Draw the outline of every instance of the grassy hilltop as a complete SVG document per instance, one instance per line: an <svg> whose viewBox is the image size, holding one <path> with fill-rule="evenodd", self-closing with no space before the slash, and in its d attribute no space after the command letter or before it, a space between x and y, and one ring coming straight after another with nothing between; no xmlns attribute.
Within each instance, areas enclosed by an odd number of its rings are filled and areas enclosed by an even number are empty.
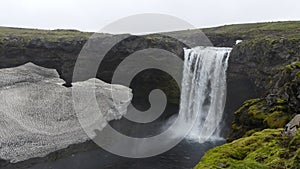
<svg viewBox="0 0 300 169"><path fill-rule="evenodd" d="M218 27L208 28L189 30L178 31L175 33L184 35L189 36L202 30L205 34L210 35L214 34L215 35L224 35L233 37L237 37L243 39L271 38L279 38L283 37L288 38L299 38L300 28L300 21L285 21L283 22L273 22L259 23L243 24L239 24L227 25ZM56 41L62 39L70 39L76 37L88 38L94 33L90 32L83 32L76 30L59 29L53 30L31 29L20 28L6 27L0 27L0 38L6 37L11 35L16 36L23 37L24 39L28 39L36 37L43 37L51 41Z"/></svg>
<svg viewBox="0 0 300 169"><path fill-rule="evenodd" d="M300 21L286 21L284 22L274 22L260 23L242 24L228 25L219 27L203 29L204 32L208 34L225 34L246 39L267 38L279 38L283 37L288 38L300 38L299 36L300 32Z"/></svg>

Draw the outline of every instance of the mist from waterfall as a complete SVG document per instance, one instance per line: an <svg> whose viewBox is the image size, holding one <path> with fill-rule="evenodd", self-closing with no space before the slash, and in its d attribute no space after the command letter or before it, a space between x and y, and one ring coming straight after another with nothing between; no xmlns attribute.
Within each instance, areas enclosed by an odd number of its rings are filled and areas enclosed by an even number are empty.
<svg viewBox="0 0 300 169"><path fill-rule="evenodd" d="M187 136L188 139L202 143L206 141L220 139L220 123L222 119L226 100L226 72L228 65L228 61L231 50L231 48L201 47L197 47L192 49L185 49L183 77L182 83L181 98L179 117L184 123L189 124L194 122L193 127Z"/></svg>

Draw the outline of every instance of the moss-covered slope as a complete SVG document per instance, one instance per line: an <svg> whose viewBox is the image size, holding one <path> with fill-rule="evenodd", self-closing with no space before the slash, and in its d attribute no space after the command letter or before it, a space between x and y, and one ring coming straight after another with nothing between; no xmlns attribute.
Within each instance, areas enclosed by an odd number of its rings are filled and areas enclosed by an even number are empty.
<svg viewBox="0 0 300 169"><path fill-rule="evenodd" d="M300 129L295 138L291 139L286 138L281 136L281 129L267 129L260 132L257 132L248 137L242 138L215 148L208 151L202 158L200 162L194 169L218 169L222 168L239 169L284 169L288 168L292 169L296 169L300 168Z"/></svg>
<svg viewBox="0 0 300 169"><path fill-rule="evenodd" d="M237 110L234 114L235 115L235 119L232 124L231 131L228 137L228 141L234 140L243 136L246 136L256 131L259 131L266 128L279 128L284 127L293 116L300 113L300 80L299 76L300 72L300 62L294 62L294 63L284 66L274 70L276 72L274 77L270 80L268 90L266 96L256 99L249 100L244 103L242 107Z"/></svg>

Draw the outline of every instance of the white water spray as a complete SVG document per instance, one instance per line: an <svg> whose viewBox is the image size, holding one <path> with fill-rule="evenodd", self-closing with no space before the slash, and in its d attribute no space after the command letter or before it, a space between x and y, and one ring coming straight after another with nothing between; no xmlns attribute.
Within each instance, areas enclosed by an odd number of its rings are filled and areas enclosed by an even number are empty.
<svg viewBox="0 0 300 169"><path fill-rule="evenodd" d="M225 105L226 95L226 72L228 65L228 61L231 48L200 47L198 47L191 49L185 49L184 67L183 74L180 109L180 114L181 120L188 124L196 118L196 120L191 131L187 136L187 138L202 143L209 140L215 140L220 138L220 122L221 122Z"/></svg>

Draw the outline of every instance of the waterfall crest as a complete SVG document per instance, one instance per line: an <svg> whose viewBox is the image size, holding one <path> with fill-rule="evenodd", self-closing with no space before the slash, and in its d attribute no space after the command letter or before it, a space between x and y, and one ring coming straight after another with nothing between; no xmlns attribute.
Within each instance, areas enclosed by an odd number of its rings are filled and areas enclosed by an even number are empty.
<svg viewBox="0 0 300 169"><path fill-rule="evenodd" d="M185 49L183 75L181 96L180 111L181 120L188 124L196 119L190 132L187 136L187 138L202 143L208 140L214 140L219 139L220 123L222 119L226 98L226 72L228 65L228 61L231 48L201 47L197 47L192 49Z"/></svg>

